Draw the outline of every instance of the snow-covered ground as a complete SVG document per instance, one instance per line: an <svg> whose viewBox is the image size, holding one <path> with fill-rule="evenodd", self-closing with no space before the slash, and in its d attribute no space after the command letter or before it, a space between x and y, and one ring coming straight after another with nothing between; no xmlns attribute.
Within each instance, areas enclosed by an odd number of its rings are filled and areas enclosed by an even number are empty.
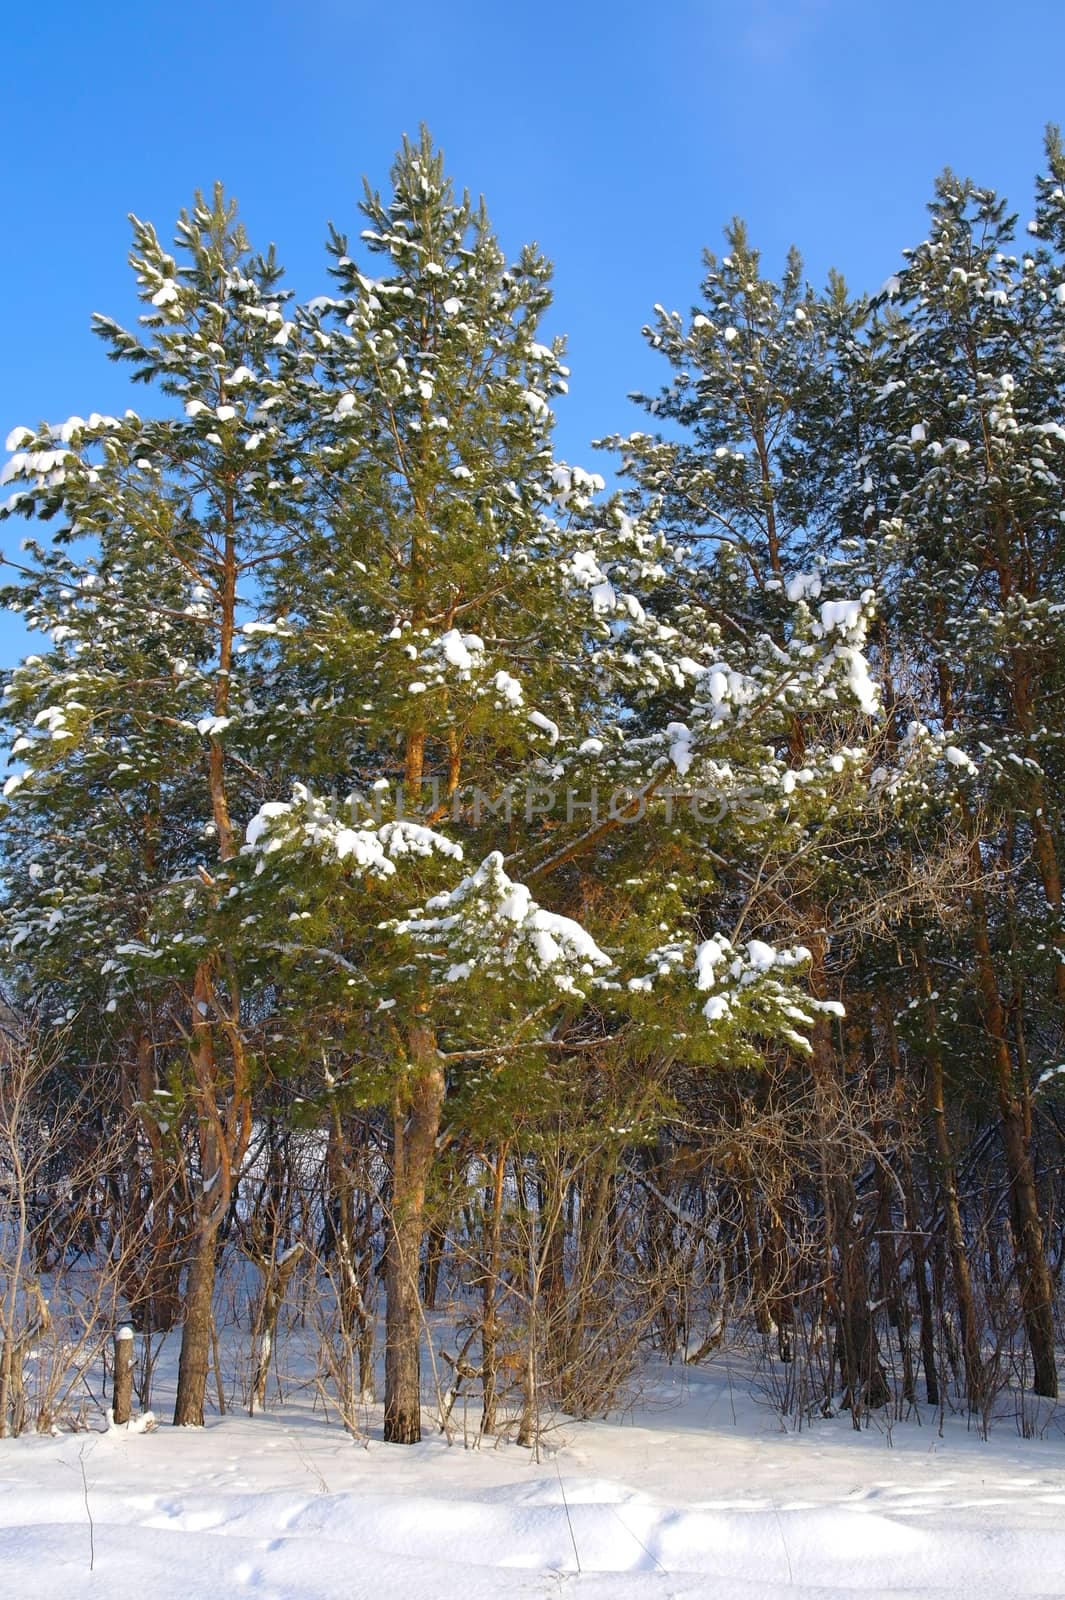
<svg viewBox="0 0 1065 1600"><path fill-rule="evenodd" d="M966 1600L1065 1595L1065 1437L1061 1412L1044 1413L1041 1437L1022 1440L1010 1420L999 1420L988 1443L955 1418L940 1431L936 1416L855 1433L844 1415L791 1435L725 1366L697 1370L660 1369L646 1383L639 1407L623 1422L565 1423L551 1434L538 1462L512 1444L464 1449L461 1420L451 1445L427 1423L427 1441L414 1449L382 1445L379 1414L369 1412L367 1439L358 1443L306 1405L291 1404L263 1416L228 1415L201 1431L91 1432L0 1443L0 1593L15 1600L67 1600L98 1594L191 1600L251 1594L295 1600L480 1600L484 1597L577 1594L590 1600L709 1596L724 1600L797 1600L958 1595Z"/></svg>

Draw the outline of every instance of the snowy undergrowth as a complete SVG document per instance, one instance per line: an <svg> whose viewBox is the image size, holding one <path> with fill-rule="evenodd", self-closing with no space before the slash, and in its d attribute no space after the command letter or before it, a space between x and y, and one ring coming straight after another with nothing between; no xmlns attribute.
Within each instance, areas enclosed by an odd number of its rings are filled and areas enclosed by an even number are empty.
<svg viewBox="0 0 1065 1600"><path fill-rule="evenodd" d="M1065 1435L1049 1409L1041 1437L1023 1441L1002 1429L985 1442L959 1418L928 1415L855 1433L845 1415L817 1422L802 1436L782 1432L773 1412L750 1394L751 1371L730 1358L699 1369L657 1366L645 1372L638 1400L624 1420L557 1424L548 1434L539 1459L510 1443L465 1449L461 1410L450 1442L426 1420L426 1442L410 1449L381 1444L379 1407L366 1407L361 1440L327 1424L292 1343L284 1404L253 1418L235 1411L199 1430L96 1431L0 1443L0 1564L6 1594L47 1600L108 1592L187 1600L253 1593L281 1600L552 1595L570 1591L591 1597L715 1596L715 1600L824 1600L828 1596L1060 1596L1065 1568ZM165 1417L176 1342L169 1340L159 1365L155 1407Z"/></svg>

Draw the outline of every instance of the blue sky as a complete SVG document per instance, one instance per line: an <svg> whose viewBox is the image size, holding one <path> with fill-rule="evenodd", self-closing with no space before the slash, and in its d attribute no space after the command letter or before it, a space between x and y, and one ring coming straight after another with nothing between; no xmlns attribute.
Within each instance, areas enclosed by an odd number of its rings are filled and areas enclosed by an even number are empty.
<svg viewBox="0 0 1065 1600"><path fill-rule="evenodd" d="M6 168L0 275L0 440L16 424L133 404L126 380L88 330L94 309L129 320L137 314L126 260L128 211L152 219L167 238L180 207L219 177L239 200L254 245L275 241L294 289L307 295L323 290L325 220L357 233L362 174L382 188L400 135L427 121L458 183L483 194L507 250L534 238L556 263L556 303L547 331L568 334L573 392L559 409L559 454L593 466L590 438L642 423L625 394L665 377L639 337L654 302L688 308L700 278L702 246L717 246L724 222L741 214L774 270L790 242L799 244L815 282L836 265L855 288L876 288L894 268L900 248L921 238L933 177L945 164L1001 190L1026 218L1046 121L1065 121L1065 9L1056 0L901 0L887 8L866 0L673 0L435 0L367 4L360 0L105 0L55 0L47 9L22 7L7 27L0 67L0 142ZM24 636L15 618L0 617L0 668L22 653ZM14 550L22 525L0 529L0 549Z"/></svg>

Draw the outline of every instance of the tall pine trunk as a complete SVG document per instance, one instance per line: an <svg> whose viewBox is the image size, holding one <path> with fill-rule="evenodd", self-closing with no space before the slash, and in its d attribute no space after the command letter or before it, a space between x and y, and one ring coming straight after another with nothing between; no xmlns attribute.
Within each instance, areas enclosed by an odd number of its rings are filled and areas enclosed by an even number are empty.
<svg viewBox="0 0 1065 1600"><path fill-rule="evenodd" d="M971 1412L979 1409L983 1391L983 1367L973 1291L957 1186L956 1166L947 1123L943 1065L939 1042L934 996L922 942L919 946L920 979L928 1020L927 1071L927 1100L932 1122L935 1155L941 1186L951 1269L961 1325L967 1403Z"/></svg>
<svg viewBox="0 0 1065 1600"><path fill-rule="evenodd" d="M394 1132L392 1211L386 1261L386 1323L384 1432L386 1443L415 1444L421 1440L420 1353L423 1312L419 1291L419 1261L425 1225L425 1200L440 1126L445 1087L444 1073L430 1026L420 1022L409 1034L411 1080L397 1091L393 1114Z"/></svg>
<svg viewBox="0 0 1065 1600"><path fill-rule="evenodd" d="M892 1397L884 1374L871 1303L866 1238L855 1224L858 1209L854 1183L826 1137L830 1110L844 1092L827 1018L822 1014L817 1017L811 1035L815 1111L822 1150L826 1242L829 1252L834 1252L840 1266L830 1298L834 1299L837 1319L837 1351L841 1367L846 1405L850 1406L856 1428L863 1407L878 1409ZM815 994L822 999L826 989L823 942L819 937L812 942L811 982Z"/></svg>
<svg viewBox="0 0 1065 1600"><path fill-rule="evenodd" d="M1053 1311L1053 1282L1046 1256L1043 1230L1023 1104L1015 1090L1013 1065L1008 1041L1006 1017L993 964L986 905L982 890L977 886L972 890L973 924L978 987L982 1004L984 1025L991 1044L996 1071L1000 1119L1000 1131L1009 1183L1009 1210L1022 1312L1033 1365L1033 1389L1037 1395L1058 1398ZM974 830L971 857L973 883L979 886L982 868L978 840Z"/></svg>
<svg viewBox="0 0 1065 1600"><path fill-rule="evenodd" d="M214 1285L216 1276L218 1224L209 1218L203 1221L195 1238L193 1252L189 1262L185 1296L185 1317L180 1350L177 1391L173 1421L175 1426L203 1426L206 1388L210 1369Z"/></svg>

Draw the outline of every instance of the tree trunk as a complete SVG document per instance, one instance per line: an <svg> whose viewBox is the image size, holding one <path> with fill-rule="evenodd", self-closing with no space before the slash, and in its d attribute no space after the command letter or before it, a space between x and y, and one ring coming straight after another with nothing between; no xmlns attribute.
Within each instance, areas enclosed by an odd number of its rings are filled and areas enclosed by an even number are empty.
<svg viewBox="0 0 1065 1600"><path fill-rule="evenodd" d="M991 1042L998 1081L1000 1132L1010 1184L1010 1215L1023 1317L1033 1364L1034 1393L1053 1399L1058 1396L1053 1316L1053 1284L1047 1261L1033 1166L1026 1135L1023 1105L1015 1091L1013 1068L1007 1035L1005 1014L994 969L984 895L979 886L971 891L978 986L981 998L985 1028ZM973 883L979 885L982 868L978 841L974 832L971 853Z"/></svg>
<svg viewBox="0 0 1065 1600"><path fill-rule="evenodd" d="M134 1335L132 1327L124 1326L117 1331L114 1338L114 1371L112 1401L112 1416L115 1424L120 1425L128 1423L131 1417L134 1362Z"/></svg>
<svg viewBox="0 0 1065 1600"><path fill-rule="evenodd" d="M426 1258L423 1276L423 1299L426 1310L434 1310L436 1302L447 1237L447 1229L444 1223L437 1221L428 1227Z"/></svg>
<svg viewBox="0 0 1065 1600"><path fill-rule="evenodd" d="M178 1383L173 1422L175 1426L203 1426L205 1396L210 1366L213 1293L216 1273L218 1224L207 1222L201 1226L189 1264L185 1298L185 1316L179 1360Z"/></svg>
<svg viewBox="0 0 1065 1600"><path fill-rule="evenodd" d="M485 1254L482 1275L482 1314L481 1335L482 1359L483 1431L488 1434L495 1433L497 1422L497 1376L498 1316L497 1297L501 1266L502 1219L506 1157L505 1142L497 1153L491 1173L492 1181L486 1192L489 1207Z"/></svg>
<svg viewBox="0 0 1065 1600"><path fill-rule="evenodd" d="M984 1379L978 1325L958 1194L955 1163L946 1116L943 1066L935 1026L934 1004L927 974L922 967L922 984L930 1014L927 1099L932 1122L936 1162L942 1187L943 1205L952 1275L961 1324L967 1405L973 1413L980 1408Z"/></svg>
<svg viewBox="0 0 1065 1600"><path fill-rule="evenodd" d="M878 1409L892 1398L881 1364L879 1345L870 1304L865 1238L853 1227L856 1199L850 1180L839 1176L833 1183L833 1206L841 1268L839 1284L840 1309L838 1351L845 1389L845 1404L849 1405L857 1427L862 1407Z"/></svg>
<svg viewBox="0 0 1065 1600"><path fill-rule="evenodd" d="M878 1198L877 1219L879 1296L887 1308L890 1325L896 1330L903 1375L902 1395L907 1403L914 1403L916 1396L910 1341L910 1306L902 1286L898 1248L895 1237L892 1192L884 1165L877 1166L877 1184ZM874 1122L873 1135L882 1149L886 1143L886 1131L879 1122Z"/></svg>
<svg viewBox="0 0 1065 1600"><path fill-rule="evenodd" d="M419 1262L424 1226L425 1198L441 1119L445 1082L431 1027L421 1022L410 1033L411 1080L398 1091L394 1105L394 1164L391 1229L386 1258L386 1321L384 1438L386 1442L408 1444L421 1441L420 1350L423 1311L419 1293Z"/></svg>
<svg viewBox="0 0 1065 1600"><path fill-rule="evenodd" d="M776 1327L778 1357L783 1364L793 1359L793 1341L795 1317L787 1239L787 1234L781 1217L773 1201L769 1199L770 1223L767 1231L763 1271L768 1285L770 1314Z"/></svg>
<svg viewBox="0 0 1065 1600"><path fill-rule="evenodd" d="M906 1113L909 1100L891 1001L882 996L879 1007L886 1034L900 1129L898 1148L899 1175L903 1199L905 1224L910 1240L914 1282L918 1306L921 1349L928 1405L937 1406L940 1398L938 1369L936 1359L933 1307L927 1272L928 1242L918 1205L911 1149L911 1117Z"/></svg>
<svg viewBox="0 0 1065 1600"><path fill-rule="evenodd" d="M359 1394L364 1402L373 1401L375 1391L374 1370L374 1318L370 1294L373 1226L373 1203L364 1150L360 1157L360 1180L353 1169L351 1141L338 1112L331 1126L327 1154L327 1167L336 1216L335 1244L338 1266L337 1303L345 1356L350 1366L353 1353L357 1353ZM360 1195L363 1218L359 1223Z"/></svg>
<svg viewBox="0 0 1065 1600"><path fill-rule="evenodd" d="M273 1351L280 1311L291 1278L303 1253L303 1243L296 1243L280 1260L262 1263L264 1282L256 1345L256 1360L250 1413L257 1404L260 1410L265 1407L269 1367Z"/></svg>
<svg viewBox="0 0 1065 1600"><path fill-rule="evenodd" d="M558 1392L560 1408L573 1416L588 1416L597 1408L602 1392L602 1373L589 1363L587 1347L589 1333L594 1333L595 1308L607 1244L607 1221L614 1196L614 1164L605 1154L598 1162L586 1164L579 1197L579 1216L577 1228L578 1257L569 1294L569 1318L565 1329Z"/></svg>
<svg viewBox="0 0 1065 1600"><path fill-rule="evenodd" d="M908 1151L904 1150L901 1159L901 1178L905 1201L907 1228L910 1234L912 1245L913 1274L918 1304L922 1361L925 1378L926 1398L929 1405L938 1406L940 1399L939 1377L936 1359L933 1306L927 1271L927 1238L920 1228L912 1164Z"/></svg>
<svg viewBox="0 0 1065 1600"><path fill-rule="evenodd" d="M767 1239L759 1232L757 1204L752 1183L746 1176L739 1184L744 1216L744 1240L746 1248L749 1293L757 1331L762 1338L768 1338L775 1329L769 1302L771 1281L767 1272Z"/></svg>
<svg viewBox="0 0 1065 1600"><path fill-rule="evenodd" d="M1000 1127L1007 1168L1010 1175L1010 1215L1015 1244L1021 1301L1028 1340L1033 1362L1033 1389L1037 1395L1057 1399L1058 1391L1053 1312L1053 1283L1046 1259L1034 1172L1025 1136L1023 1109L1015 1097L1003 1110Z"/></svg>
<svg viewBox="0 0 1065 1600"><path fill-rule="evenodd" d="M819 1014L812 1031L812 1064L816 1111L822 1147L823 1189L826 1206L826 1238L830 1251L833 1245L839 1262L838 1284L830 1296L837 1304L837 1350L844 1385L845 1401L857 1428L862 1407L879 1408L892 1397L882 1368L874 1319L871 1313L865 1238L857 1224L857 1199L850 1175L839 1167L827 1139L828 1112L840 1093L839 1070L826 1017ZM824 988L823 949L818 941L814 946L811 976L815 994L821 999Z"/></svg>

